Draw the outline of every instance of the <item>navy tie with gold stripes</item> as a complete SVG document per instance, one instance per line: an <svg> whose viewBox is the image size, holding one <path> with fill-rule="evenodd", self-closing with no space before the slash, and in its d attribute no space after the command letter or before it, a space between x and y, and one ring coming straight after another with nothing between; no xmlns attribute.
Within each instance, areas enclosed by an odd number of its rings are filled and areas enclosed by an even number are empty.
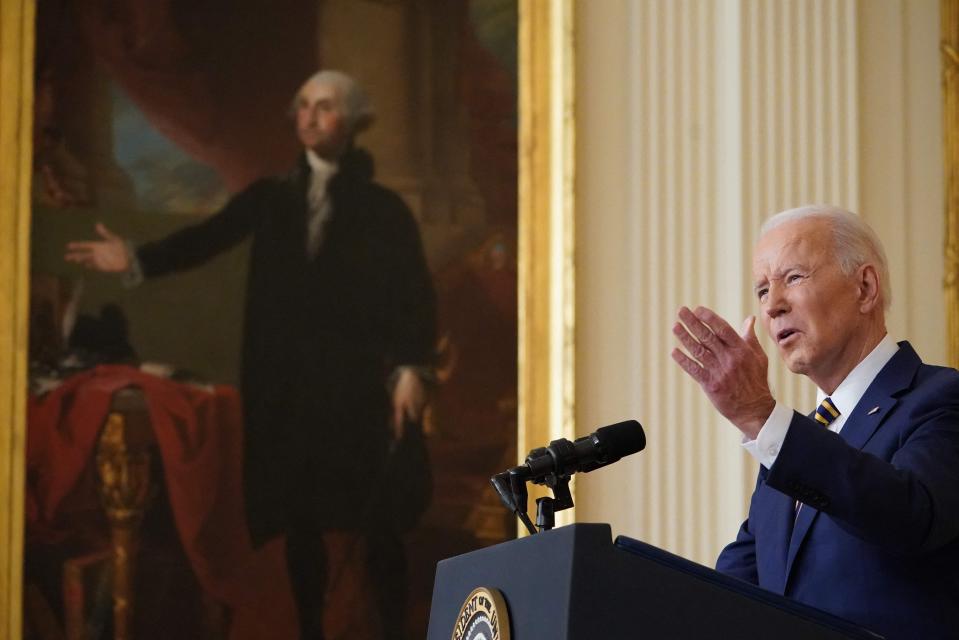
<svg viewBox="0 0 959 640"><path fill-rule="evenodd" d="M831 398L827 397L822 402L817 409L814 415L814 419L827 428L834 420L840 416L840 413L833 403ZM797 518L803 503L797 500L794 505L795 514Z"/></svg>
<svg viewBox="0 0 959 640"><path fill-rule="evenodd" d="M822 402L817 409L814 418L823 425L828 427L835 419L839 417L840 413L833 403L831 398L827 397Z"/></svg>

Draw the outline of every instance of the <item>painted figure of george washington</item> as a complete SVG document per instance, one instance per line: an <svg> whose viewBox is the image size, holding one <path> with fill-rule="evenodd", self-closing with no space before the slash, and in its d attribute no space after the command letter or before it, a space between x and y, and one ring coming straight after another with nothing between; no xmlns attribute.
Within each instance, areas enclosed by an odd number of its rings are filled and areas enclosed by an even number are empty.
<svg viewBox="0 0 959 640"><path fill-rule="evenodd" d="M402 616L404 560L399 537L378 515L381 470L393 446L422 417L435 339L435 297L416 222L398 195L372 181L373 165L370 155L354 145L355 136L372 122L372 112L364 92L348 75L322 70L302 84L291 107L304 152L290 175L259 180L234 196L222 210L200 223L136 248L99 224L97 241L69 243L66 258L94 270L122 273L135 282L195 267L252 236L243 331L241 385L245 416L245 486L250 532L256 545L280 534L287 537L287 557L303 638L331 637L338 626L351 638L386 637ZM355 616L331 624L329 616Z"/></svg>

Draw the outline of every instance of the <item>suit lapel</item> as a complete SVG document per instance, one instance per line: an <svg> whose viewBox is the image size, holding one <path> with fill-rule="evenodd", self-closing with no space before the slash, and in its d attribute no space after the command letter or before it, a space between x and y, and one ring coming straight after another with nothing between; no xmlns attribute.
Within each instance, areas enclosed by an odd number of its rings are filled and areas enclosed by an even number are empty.
<svg viewBox="0 0 959 640"><path fill-rule="evenodd" d="M792 498L773 489L769 489L770 497L773 502L770 506L771 517L770 522L771 531L775 539L789 540L794 524L795 515L794 502ZM779 593L784 593L788 570L791 563L788 548L784 545L775 545L770 553L774 571L777 577L773 584Z"/></svg>
<svg viewBox="0 0 959 640"><path fill-rule="evenodd" d="M879 373L867 389L862 398L850 414L843 426L840 435L849 445L861 450L877 430L898 402L898 394L910 387L921 361L907 341L898 343L900 348ZM806 537L821 512L804 504L797 516L789 538L785 574L785 581L787 585L796 558Z"/></svg>
<svg viewBox="0 0 959 640"><path fill-rule="evenodd" d="M784 583L783 593L785 593L785 588L791 575L793 565L796 558L809 530L819 514L819 511L807 505L803 505L799 512L794 517L794 522L791 534L788 539L788 546L786 558L785 578Z"/></svg>
<svg viewBox="0 0 959 640"><path fill-rule="evenodd" d="M849 445L861 450L883 422L888 414L898 402L898 395L911 385L921 361L907 341L899 343L900 349L883 368L869 387L842 427L840 435Z"/></svg>

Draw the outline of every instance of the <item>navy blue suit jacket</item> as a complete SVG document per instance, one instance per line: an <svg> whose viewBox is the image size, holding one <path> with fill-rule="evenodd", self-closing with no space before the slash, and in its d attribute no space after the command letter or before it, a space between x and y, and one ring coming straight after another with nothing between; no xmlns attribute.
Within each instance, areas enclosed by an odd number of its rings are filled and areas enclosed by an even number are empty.
<svg viewBox="0 0 959 640"><path fill-rule="evenodd" d="M901 342L899 350L876 377L837 435L808 417L795 413L777 459L770 470L761 467L748 515L735 541L723 550L716 569L852 621L892 639L959 638L959 371L923 364L909 343ZM796 517L793 503L798 499L805 504Z"/></svg>

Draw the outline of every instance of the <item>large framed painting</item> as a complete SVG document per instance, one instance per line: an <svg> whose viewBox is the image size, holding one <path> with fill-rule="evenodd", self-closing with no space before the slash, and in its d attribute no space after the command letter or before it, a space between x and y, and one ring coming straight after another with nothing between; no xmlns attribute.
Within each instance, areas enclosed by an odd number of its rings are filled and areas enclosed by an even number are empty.
<svg viewBox="0 0 959 640"><path fill-rule="evenodd" d="M32 638L292 638L321 630L331 638L423 637L437 560L514 537L517 527L487 482L537 443L572 434L572 24L570 3L529 0L243 0L239 2L4 1L0 18L0 150L2 336L0 419L9 426L0 442L0 604L4 636Z"/></svg>

